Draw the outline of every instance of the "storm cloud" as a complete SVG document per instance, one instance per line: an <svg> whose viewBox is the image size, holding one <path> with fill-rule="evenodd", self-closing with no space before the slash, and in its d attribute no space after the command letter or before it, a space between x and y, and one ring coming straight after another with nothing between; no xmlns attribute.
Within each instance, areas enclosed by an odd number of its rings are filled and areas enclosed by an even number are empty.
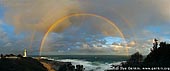
<svg viewBox="0 0 170 71"><path fill-rule="evenodd" d="M38 50L38 46L41 42L43 35L52 24L59 19L64 16L76 13L89 13L99 15L104 17L114 22L124 35L126 39L127 43L123 45L122 38L119 34L117 30L106 22L96 18L87 16L73 17L67 19L60 23L59 27L56 27L52 33L48 37L45 47L47 55L49 50L51 52L48 54L58 52L60 53L66 52L74 54L83 52L85 53L106 54L125 54L125 46L129 47L128 49L130 54L140 50L143 54L147 54L152 45L152 42L150 42L153 38L157 38L161 41L169 41L170 28L168 27L170 22L170 1L168 0L110 0L49 0L51 1L43 0L31 0L27 1L19 0L1 0L0 5L4 10L4 14L2 21L0 19L0 24L7 24L14 27L14 33L19 35L25 33L25 32L31 34L34 30L36 33L35 37L40 37L34 39L36 46L36 53ZM17 44L14 43L9 43L5 43L6 47L12 46ZM24 44L27 45L28 41L23 39ZM24 38L31 39L31 35L29 35ZM106 53L110 48L113 52ZM85 48L84 45L88 45L89 48ZM4 34L1 34L0 37L3 38ZM104 39L108 37L114 37L109 39ZM11 32L5 31L6 34ZM6 42L2 38L1 41ZM4 44L0 43L1 45L5 45ZM10 41L12 40L14 39L10 39ZM10 36L6 37L9 38Z"/></svg>

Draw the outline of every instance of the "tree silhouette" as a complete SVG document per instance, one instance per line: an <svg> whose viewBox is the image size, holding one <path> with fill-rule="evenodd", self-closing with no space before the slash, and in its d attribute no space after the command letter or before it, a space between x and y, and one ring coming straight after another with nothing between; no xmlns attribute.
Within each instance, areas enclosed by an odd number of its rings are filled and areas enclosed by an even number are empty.
<svg viewBox="0 0 170 71"><path fill-rule="evenodd" d="M122 63L122 66L138 66L143 60L143 56L138 52L135 53L131 55L129 61L128 59L126 63Z"/></svg>

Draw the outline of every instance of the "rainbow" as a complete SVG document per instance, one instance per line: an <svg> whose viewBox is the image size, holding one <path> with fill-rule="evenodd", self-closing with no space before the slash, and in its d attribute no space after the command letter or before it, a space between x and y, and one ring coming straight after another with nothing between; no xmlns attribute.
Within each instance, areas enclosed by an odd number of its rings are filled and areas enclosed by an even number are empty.
<svg viewBox="0 0 170 71"><path fill-rule="evenodd" d="M43 49L44 44L47 37L50 32L62 22L67 19L72 17L81 16L90 16L98 18L105 21L106 22L112 26L117 30L115 31L119 31L118 32L121 37L121 39L122 37L125 42L126 42L125 38L123 34L120 29L116 26L116 24L107 18L99 15L88 13L78 13L74 14L70 14L60 18L53 24L51 25L44 35L44 37L42 38L39 50L40 52L40 56L41 56Z"/></svg>
<svg viewBox="0 0 170 71"><path fill-rule="evenodd" d="M29 47L32 52L32 46L35 36L35 29L32 33L31 37L30 38L30 43Z"/></svg>

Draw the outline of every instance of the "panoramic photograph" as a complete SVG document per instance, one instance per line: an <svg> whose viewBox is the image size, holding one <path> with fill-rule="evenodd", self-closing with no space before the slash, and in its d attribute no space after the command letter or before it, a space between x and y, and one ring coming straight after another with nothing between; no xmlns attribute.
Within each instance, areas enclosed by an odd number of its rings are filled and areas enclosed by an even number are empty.
<svg viewBox="0 0 170 71"><path fill-rule="evenodd" d="M137 70L155 70L159 71L166 70L170 70L170 0L0 0L0 71L109 71L130 70L134 71Z"/></svg>

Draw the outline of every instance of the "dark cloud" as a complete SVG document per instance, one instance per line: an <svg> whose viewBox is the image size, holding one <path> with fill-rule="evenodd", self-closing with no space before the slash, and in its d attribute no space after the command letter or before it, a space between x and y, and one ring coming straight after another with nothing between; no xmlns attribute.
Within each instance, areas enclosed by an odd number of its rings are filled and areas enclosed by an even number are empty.
<svg viewBox="0 0 170 71"><path fill-rule="evenodd" d="M125 48L126 44L129 50L129 53L133 53L137 51L141 51L143 53L148 54L149 50L152 45L152 42L150 42L153 38L157 38L161 40L161 41L168 40L169 36L169 27L170 20L169 22L170 16L170 1L168 0L110 0L78 0L73 1L67 0L56 0L58 1L53 0L49 1L43 0L38 0L34 1L32 0L28 1L16 0L11 1L5 0L0 0L0 6L3 6L5 9L5 16L3 21L0 20L0 26L4 22L12 25L17 33L27 32L29 33L33 31L37 31L34 40L34 46L33 51L36 53L38 50L39 46L38 46L41 42L42 37L42 33L46 32L50 25L63 16L68 15L74 13L91 13L99 15L107 18L115 23L120 29L126 37L127 43L119 42L114 42L115 38L111 41L104 40L105 37L117 37L121 39L120 35L116 29L105 21L99 18L89 16L85 16L73 17L66 19L54 28L53 33L50 33L46 41L44 51L46 54L61 53L61 54L66 52L69 54L74 54L83 52L82 54L90 53L101 54L107 54L107 53L107 51L112 50L108 54L121 54L125 54ZM1 40L0 41L2 45L7 48L4 50L13 49L12 46L24 49L25 46L29 46L31 35L27 35L24 39L19 39L14 38L19 42L14 42L14 40L7 36L9 32L5 32L0 29L1 34L0 35ZM88 45L88 48L83 45ZM114 44L105 44L108 43L113 43ZM21 47L17 45L22 44Z"/></svg>

